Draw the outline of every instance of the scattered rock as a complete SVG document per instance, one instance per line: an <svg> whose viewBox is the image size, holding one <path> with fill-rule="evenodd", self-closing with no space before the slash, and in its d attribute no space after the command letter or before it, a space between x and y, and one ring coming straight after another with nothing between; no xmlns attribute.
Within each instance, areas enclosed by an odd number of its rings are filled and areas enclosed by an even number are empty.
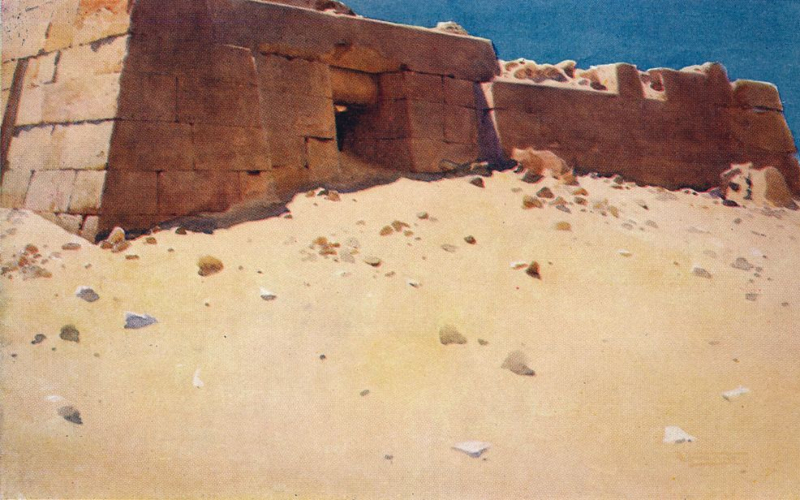
<svg viewBox="0 0 800 500"><path fill-rule="evenodd" d="M158 322L155 318L149 315L145 314L141 314L130 312L125 312L125 329L138 329L146 327L154 324Z"/></svg>
<svg viewBox="0 0 800 500"><path fill-rule="evenodd" d="M131 244L130 242L126 241L122 241L113 245L110 249L112 253L120 253L130 248Z"/></svg>
<svg viewBox="0 0 800 500"><path fill-rule="evenodd" d="M155 245L157 244L157 240L155 237L149 236L151 237L146 237L145 242L146 244Z"/></svg>
<svg viewBox="0 0 800 500"><path fill-rule="evenodd" d="M62 327L60 331L60 338L66 341L80 343L80 333L74 325L69 324Z"/></svg>
<svg viewBox="0 0 800 500"><path fill-rule="evenodd" d="M722 205L726 207L738 207L739 205L736 201L728 199L724 199L723 201L722 199Z"/></svg>
<svg viewBox="0 0 800 500"><path fill-rule="evenodd" d="M402 232L404 228L410 228L410 225L404 222L397 220L396 220L391 223L392 228L397 232Z"/></svg>
<svg viewBox="0 0 800 500"><path fill-rule="evenodd" d="M759 295L758 293L746 293L745 296L746 300L755 302L758 299Z"/></svg>
<svg viewBox="0 0 800 500"><path fill-rule="evenodd" d="M612 205L609 205L607 208L608 211L613 217L618 218L619 218L619 212L618 208Z"/></svg>
<svg viewBox="0 0 800 500"><path fill-rule="evenodd" d="M742 257L738 257L731 265L733 268L746 271L749 271L754 268L754 265L750 263L747 259Z"/></svg>
<svg viewBox="0 0 800 500"><path fill-rule="evenodd" d="M675 426L666 426L663 441L665 443L671 443L678 444L686 442L692 442L696 440L696 438L690 435L683 430L679 427Z"/></svg>
<svg viewBox="0 0 800 500"><path fill-rule="evenodd" d="M82 425L82 421L80 412L76 408L72 406L64 406L59 408L57 412L59 416L72 423L78 425Z"/></svg>
<svg viewBox="0 0 800 500"><path fill-rule="evenodd" d="M640 199L637 199L633 201L639 206L645 210L649 210L649 208L647 204L644 200Z"/></svg>
<svg viewBox="0 0 800 500"><path fill-rule="evenodd" d="M410 286L414 288L418 288L421 287L421 283L420 282L409 278L409 279L406 280L406 283Z"/></svg>
<svg viewBox="0 0 800 500"><path fill-rule="evenodd" d="M484 346L488 345L489 343L489 342L483 339L480 338L477 340L479 345Z"/></svg>
<svg viewBox="0 0 800 500"><path fill-rule="evenodd" d="M82 246L78 243L73 242L70 242L63 244L61 248L66 251L73 251L80 250Z"/></svg>
<svg viewBox="0 0 800 500"><path fill-rule="evenodd" d="M469 244L473 245L477 243L476 239L473 236L469 235L465 237L464 238L465 242Z"/></svg>
<svg viewBox="0 0 800 500"><path fill-rule="evenodd" d="M81 299L91 303L96 301L100 298L98 294L90 287L85 286L81 286L76 289L75 296Z"/></svg>
<svg viewBox="0 0 800 500"><path fill-rule="evenodd" d="M560 221L555 224L554 228L557 230L562 231L571 231L571 224L565 221Z"/></svg>
<svg viewBox="0 0 800 500"><path fill-rule="evenodd" d="M529 195L525 195L523 198L523 203L522 205L524 209L539 208L543 208L543 203L540 199L533 197Z"/></svg>
<svg viewBox="0 0 800 500"><path fill-rule="evenodd" d="M572 192L573 197L574 196L587 196L589 195L588 191L585 188L581 187Z"/></svg>
<svg viewBox="0 0 800 500"><path fill-rule="evenodd" d="M480 188L484 188L485 186L484 181L482 177L474 177L468 182L471 184L475 186Z"/></svg>
<svg viewBox="0 0 800 500"><path fill-rule="evenodd" d="M570 214L571 212L570 208L565 205L556 205L556 207L555 208L560 211Z"/></svg>
<svg viewBox="0 0 800 500"><path fill-rule="evenodd" d="M133 254L128 254L130 255L126 255L125 258L127 260L138 260L140 259L139 255Z"/></svg>
<svg viewBox="0 0 800 500"><path fill-rule="evenodd" d="M527 366L527 360L525 354L521 351L511 351L501 366L502 369L507 369L518 375L525 376L534 376L536 372Z"/></svg>
<svg viewBox="0 0 800 500"><path fill-rule="evenodd" d="M798 209L797 205L793 200L791 191L788 186L784 177L778 169L770 166L763 169L762 172L765 185L764 197L768 202L777 207L793 209Z"/></svg>
<svg viewBox="0 0 800 500"><path fill-rule="evenodd" d="M359 394L360 394L360 396L364 397L370 394L370 390L368 389L364 389L366 390L362 390Z"/></svg>
<svg viewBox="0 0 800 500"><path fill-rule="evenodd" d="M613 182L618 185L620 185L624 183L624 179L621 175L617 175L613 178Z"/></svg>
<svg viewBox="0 0 800 500"><path fill-rule="evenodd" d="M722 397L726 400L730 401L730 400L750 392L748 388L740 386L735 389L730 390L722 393Z"/></svg>
<svg viewBox="0 0 800 500"><path fill-rule="evenodd" d="M694 266L691 271L693 275L700 277L709 279L713 277L712 276L708 271L703 268L698 266Z"/></svg>
<svg viewBox="0 0 800 500"><path fill-rule="evenodd" d="M125 231L120 227L114 227L105 241L106 241L112 245L115 245L125 240Z"/></svg>
<svg viewBox="0 0 800 500"><path fill-rule="evenodd" d="M429 214L426 212L420 212L417 214L417 218L423 220L427 219L429 218Z"/></svg>
<svg viewBox="0 0 800 500"><path fill-rule="evenodd" d="M260 296L263 300L267 301L271 301L277 299L277 295L270 291L264 288L260 288Z"/></svg>
<svg viewBox="0 0 800 500"><path fill-rule="evenodd" d="M339 255L341 261L347 263L354 263L355 259L352 252L345 251L341 251Z"/></svg>
<svg viewBox="0 0 800 500"><path fill-rule="evenodd" d="M385 236L390 235L394 233L394 229L391 226L387 225L382 228L379 232L380 236Z"/></svg>
<svg viewBox="0 0 800 500"><path fill-rule="evenodd" d="M662 192L656 196L656 200L661 201L669 201L678 200L677 196L670 192L666 191Z"/></svg>
<svg viewBox="0 0 800 500"><path fill-rule="evenodd" d="M379 267L382 263L381 259L373 256L368 256L363 259L365 263L371 266L375 267Z"/></svg>
<svg viewBox="0 0 800 500"><path fill-rule="evenodd" d="M528 266L528 262L524 261L518 261L510 263L510 267L513 269L516 270L522 269Z"/></svg>
<svg viewBox="0 0 800 500"><path fill-rule="evenodd" d="M527 275L532 277L533 278L540 279L541 281L540 268L538 262L534 261L527 267L526 271L525 271Z"/></svg>
<svg viewBox="0 0 800 500"><path fill-rule="evenodd" d="M46 335L39 333L34 336L34 338L31 342L32 345L36 345L40 344L46 340Z"/></svg>
<svg viewBox="0 0 800 500"><path fill-rule="evenodd" d="M457 443L452 447L455 450L460 451L468 455L473 458L478 458L486 451L491 447L491 443L476 441L467 441L463 442Z"/></svg>
<svg viewBox="0 0 800 500"><path fill-rule="evenodd" d="M200 379L200 375L201 369L198 367L195 371L193 375L193 386L196 388L200 388L204 387L204 382Z"/></svg>
<svg viewBox="0 0 800 500"><path fill-rule="evenodd" d="M658 229L658 226L656 222L651 220L647 220L645 223L645 225L654 229Z"/></svg>
<svg viewBox="0 0 800 500"><path fill-rule="evenodd" d="M536 194L538 197L542 198L551 199L555 197L553 193L549 188L545 186L545 187L541 188Z"/></svg>
<svg viewBox="0 0 800 500"><path fill-rule="evenodd" d="M184 227L180 226L176 228L175 233L175 234L180 235L185 235L187 234L187 230Z"/></svg>
<svg viewBox="0 0 800 500"><path fill-rule="evenodd" d="M224 266L221 260L209 255L207 255L200 258L197 264L199 269L197 273L201 276L207 276L215 274L223 270Z"/></svg>
<svg viewBox="0 0 800 500"><path fill-rule="evenodd" d="M461 35L465 36L469 33L461 26L453 21L445 21L441 22L438 22L434 30L452 34L457 35Z"/></svg>
<svg viewBox="0 0 800 500"><path fill-rule="evenodd" d="M454 253L456 252L458 247L454 245L450 244L444 244L440 247L445 251L450 253Z"/></svg>
<svg viewBox="0 0 800 500"><path fill-rule="evenodd" d="M333 190L329 190L325 198L329 201L337 202L341 201L341 197L339 193L337 191Z"/></svg>
<svg viewBox="0 0 800 500"><path fill-rule="evenodd" d="M446 325L441 327L439 332L439 336L441 344L445 345L454 344L466 344L467 340L456 328L450 325Z"/></svg>
<svg viewBox="0 0 800 500"><path fill-rule="evenodd" d="M633 254L629 250L621 249L617 251L618 254L624 257L631 257Z"/></svg>
<svg viewBox="0 0 800 500"><path fill-rule="evenodd" d="M544 177L544 176L529 170L526 170L522 177L521 176L521 181L528 183L534 184L540 182Z"/></svg>

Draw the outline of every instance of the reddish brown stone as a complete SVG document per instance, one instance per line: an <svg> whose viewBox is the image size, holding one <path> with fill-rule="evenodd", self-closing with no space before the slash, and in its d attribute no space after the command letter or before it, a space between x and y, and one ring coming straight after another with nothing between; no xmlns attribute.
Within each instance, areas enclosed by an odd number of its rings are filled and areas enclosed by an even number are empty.
<svg viewBox="0 0 800 500"><path fill-rule="evenodd" d="M444 137L446 141L459 143L472 144L477 142L478 123L475 109L448 105L445 108Z"/></svg>
<svg viewBox="0 0 800 500"><path fill-rule="evenodd" d="M119 109L118 118L132 120L165 121L174 122L177 118L177 80L174 76L150 73L138 73L131 71L124 71L121 80L122 91L119 96Z"/></svg>
<svg viewBox="0 0 800 500"><path fill-rule="evenodd" d="M398 73L388 73L380 75L380 98L384 100L387 99L404 99L417 100L435 103L444 103L444 89L442 77L437 75L432 75L409 72L400 72Z"/></svg>
<svg viewBox="0 0 800 500"><path fill-rule="evenodd" d="M105 216L109 214L117 215L122 214L152 215L157 213L157 172L125 171L108 171L106 177L106 181L101 208L101 214Z"/></svg>
<svg viewBox="0 0 800 500"><path fill-rule="evenodd" d="M186 170L192 170L194 161L191 126L186 124L162 122L118 121L113 136L109 164L109 170L145 171Z"/></svg>
<svg viewBox="0 0 800 500"><path fill-rule="evenodd" d="M443 81L444 97L445 104L471 108L476 108L475 93L475 83L471 81L457 79L449 77L444 77Z"/></svg>
<svg viewBox="0 0 800 500"><path fill-rule="evenodd" d="M258 128L249 128L196 124L193 128L193 141L195 153L195 170L226 170L259 171L270 170L271 166L269 148L265 130Z"/></svg>
<svg viewBox="0 0 800 500"><path fill-rule="evenodd" d="M194 171L190 172L176 171L174 172L159 172L158 177L158 213L165 215L184 215L207 211L214 212L223 211L240 200L239 183L239 176L238 172Z"/></svg>
<svg viewBox="0 0 800 500"><path fill-rule="evenodd" d="M226 81L205 78L185 77L178 77L178 121L182 123L197 123L256 128L260 126L258 89L254 86L237 84Z"/></svg>

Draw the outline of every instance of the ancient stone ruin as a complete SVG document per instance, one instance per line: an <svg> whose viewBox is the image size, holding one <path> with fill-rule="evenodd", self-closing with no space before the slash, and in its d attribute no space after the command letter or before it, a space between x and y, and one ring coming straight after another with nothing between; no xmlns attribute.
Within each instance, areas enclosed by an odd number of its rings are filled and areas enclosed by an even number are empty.
<svg viewBox="0 0 800 500"><path fill-rule="evenodd" d="M254 0L30 0L3 4L2 100L2 206L26 208L44 214L71 231L92 239L116 226L139 231L186 215L223 212L242 203L282 204L299 191L318 186L354 188L382 172L435 174L477 160L503 165L515 147L553 150L577 170L621 175L630 180L673 188L707 189L720 184L720 174L734 163L752 162L756 168L772 166L782 173L794 194L800 194L800 174L794 141L785 121L776 87L751 80L730 83L722 65L712 64L680 70L659 69L642 72L630 65L614 64L581 72L572 65L540 66L522 61L500 64L490 41L448 30L403 26L356 16L340 2L307 0L272 2Z"/></svg>

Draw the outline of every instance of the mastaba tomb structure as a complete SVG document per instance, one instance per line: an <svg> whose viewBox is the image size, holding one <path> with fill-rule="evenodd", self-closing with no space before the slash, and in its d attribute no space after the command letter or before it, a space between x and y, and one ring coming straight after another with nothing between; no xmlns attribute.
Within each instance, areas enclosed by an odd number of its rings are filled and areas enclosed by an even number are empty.
<svg viewBox="0 0 800 500"><path fill-rule="evenodd" d="M23 0L3 3L2 96L2 206L35 210L91 240L117 226L139 231L186 215L223 212L242 203L282 204L298 191L317 186L357 187L374 167L400 174L436 174L455 165L480 160L502 164L516 147L552 150L577 170L621 175L630 180L672 188L711 189L732 163L752 162L755 167L776 166L794 193L800 195L800 174L794 141L785 121L777 89L770 84L748 81L730 82L722 65L710 64L678 71L663 69L642 72L628 64L596 67L578 82L574 67L562 67L554 77L531 74L522 63L500 64L489 40L446 31L399 25L355 16L337 2L308 0Z"/></svg>

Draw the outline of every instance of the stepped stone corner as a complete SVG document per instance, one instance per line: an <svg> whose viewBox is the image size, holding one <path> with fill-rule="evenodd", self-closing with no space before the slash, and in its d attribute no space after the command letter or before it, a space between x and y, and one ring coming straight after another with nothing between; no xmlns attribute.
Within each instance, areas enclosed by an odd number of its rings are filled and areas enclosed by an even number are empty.
<svg viewBox="0 0 800 500"><path fill-rule="evenodd" d="M3 5L2 99L2 207L26 208L47 215L69 230L92 239L116 226L139 231L187 215L223 212L243 203L282 204L298 191L321 185L355 186L363 164L401 175L440 172L442 162L461 164L476 160L503 163L517 147L551 150L577 170L621 175L630 180L673 188L707 189L720 184L720 174L739 162L778 169L794 194L800 194L800 166L776 87L753 81L730 82L722 65L711 64L679 70L657 69L643 72L628 64L612 64L577 73L574 66L552 67L499 62L490 40L450 32L394 24L356 16L340 2L305 0L270 2L254 0L32 0Z"/></svg>

